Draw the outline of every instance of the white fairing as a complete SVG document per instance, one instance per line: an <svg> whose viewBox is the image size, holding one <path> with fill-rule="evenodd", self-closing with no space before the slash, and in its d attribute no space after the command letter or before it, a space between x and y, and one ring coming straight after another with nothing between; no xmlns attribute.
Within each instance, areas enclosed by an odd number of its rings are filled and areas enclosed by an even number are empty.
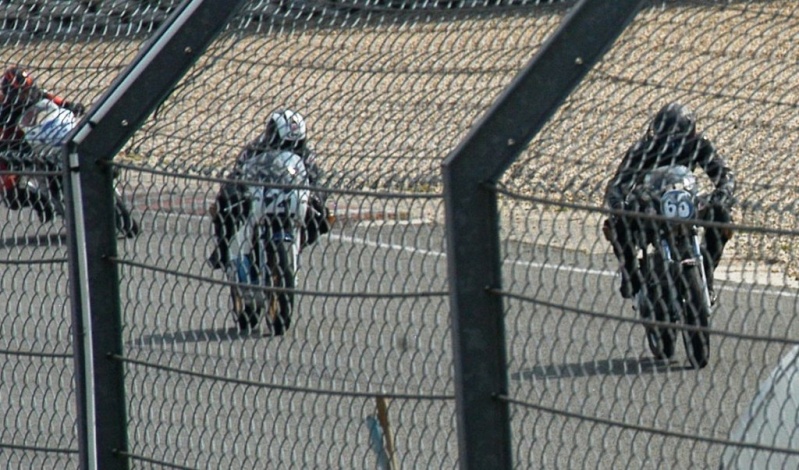
<svg viewBox="0 0 799 470"><path fill-rule="evenodd" d="M247 253L251 252L252 229L258 224L269 224L275 220L279 220L284 232L290 233L299 247L300 235L311 191L303 188L309 185L306 169L301 157L289 151L271 151L252 157L242 166L242 179L249 181L257 181L258 184L248 184L247 191L252 204L249 216L232 241L231 252Z"/></svg>
<svg viewBox="0 0 799 470"><path fill-rule="evenodd" d="M253 203L252 208L252 216L255 220L264 221L279 217L290 220L292 228L299 228L307 211L310 192L306 189L281 187L253 186L248 187ZM309 186L306 168L300 156L288 151L284 151L271 157L270 170L276 170L282 174L270 172L266 178L270 181L260 180L266 183L272 183L286 185ZM253 161L253 166L258 165L259 161Z"/></svg>
<svg viewBox="0 0 799 470"><path fill-rule="evenodd" d="M20 120L19 126L25 135L25 140L29 143L36 154L41 154L60 147L68 133L74 128L77 120L72 112L60 107L50 100L43 99L25 111Z"/></svg>

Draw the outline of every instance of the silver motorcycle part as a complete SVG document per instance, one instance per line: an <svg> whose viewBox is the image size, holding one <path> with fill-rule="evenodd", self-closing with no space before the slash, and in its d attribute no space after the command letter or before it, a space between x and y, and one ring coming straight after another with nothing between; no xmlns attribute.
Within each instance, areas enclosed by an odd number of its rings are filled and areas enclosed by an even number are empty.
<svg viewBox="0 0 799 470"><path fill-rule="evenodd" d="M703 285L703 295L706 307L712 314L712 304L709 292L707 275L704 264L704 257L702 254L699 240L699 236L695 234L692 239L692 245L694 257L697 263L697 267L700 271L700 275Z"/></svg>

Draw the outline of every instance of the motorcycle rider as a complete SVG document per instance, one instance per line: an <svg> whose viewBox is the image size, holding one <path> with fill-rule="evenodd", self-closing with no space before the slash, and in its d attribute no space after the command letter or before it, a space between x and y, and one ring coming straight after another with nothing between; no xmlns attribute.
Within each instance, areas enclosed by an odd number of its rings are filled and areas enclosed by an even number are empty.
<svg viewBox="0 0 799 470"><path fill-rule="evenodd" d="M305 121L302 115L290 109L277 109L270 113L263 132L256 138L246 144L238 156L228 178L235 179L240 176L240 170L249 159L264 152L272 150L290 150L302 158L305 165L310 185L319 187L323 176L322 171L316 161L316 154L307 144L307 131ZM244 187L233 182L222 185L214 203L210 209L216 246L208 260L213 269L222 269L229 259L229 242L240 221L246 217L248 208L243 195ZM325 206L326 194L318 190L311 193L308 212L305 217L304 246L314 243L319 236L330 231L329 212Z"/></svg>
<svg viewBox="0 0 799 470"><path fill-rule="evenodd" d="M31 148L24 139L24 134L19 127L20 119L28 108L44 99L50 100L57 105L79 115L85 111L84 106L78 103L70 102L59 96L38 87L32 75L26 70L18 66L13 66L6 69L0 81L0 155L10 152L16 158L31 152ZM49 198L49 192L30 183L23 187L17 185L18 178L14 175L2 175L2 197L10 209L16 210L22 207L32 206L43 222L51 220L55 214ZM0 157L0 170L8 170L8 163Z"/></svg>
<svg viewBox="0 0 799 470"><path fill-rule="evenodd" d="M733 171L711 141L702 133L697 133L695 116L689 108L674 101L662 107L650 123L647 133L626 152L615 175L608 183L605 196L605 204L612 209L625 209L625 198L632 188L652 169L673 165L683 165L692 170L700 166L716 187L710 196L705 218L710 221L728 223L732 222L731 214L735 185ZM640 289L642 282L637 267L637 255L633 237L628 228L632 219L626 216L610 216L603 228L606 237L611 240L614 251L621 264L622 281L620 291L623 298L633 298ZM718 266L725 245L732 236L731 230L707 227L705 231L705 243L714 268ZM708 276L708 286L713 300L712 276Z"/></svg>

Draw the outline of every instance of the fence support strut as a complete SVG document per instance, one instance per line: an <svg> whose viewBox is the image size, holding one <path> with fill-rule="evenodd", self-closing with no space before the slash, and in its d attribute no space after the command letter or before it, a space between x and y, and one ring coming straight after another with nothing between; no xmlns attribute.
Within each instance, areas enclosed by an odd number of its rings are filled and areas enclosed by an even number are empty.
<svg viewBox="0 0 799 470"><path fill-rule="evenodd" d="M231 18L241 0L186 0L180 5L148 40L131 64L122 72L71 133L64 152L70 270L70 291L73 323L78 432L81 469L129 469L126 408L123 364L111 359L111 355L123 355L121 308L119 296L119 276L112 258L117 256L113 180L110 164L117 153L151 113L170 93L178 82Z"/></svg>
<svg viewBox="0 0 799 470"><path fill-rule="evenodd" d="M488 293L487 288L501 288L501 269L497 194L486 187L496 183L510 164L515 160L589 70L612 44L638 11L643 0L581 0L564 19L559 27L470 132L466 138L444 161L443 168L451 313L452 320L460 467L466 469L512 469L509 406L495 397L508 394L507 364L502 298Z"/></svg>

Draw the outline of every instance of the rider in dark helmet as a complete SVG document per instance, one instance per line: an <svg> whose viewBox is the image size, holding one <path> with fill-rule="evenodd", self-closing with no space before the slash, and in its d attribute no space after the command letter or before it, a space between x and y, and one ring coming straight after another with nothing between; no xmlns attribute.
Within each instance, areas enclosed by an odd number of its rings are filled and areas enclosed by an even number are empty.
<svg viewBox="0 0 799 470"><path fill-rule="evenodd" d="M0 154L10 152L16 155L28 153L32 150L24 139L24 134L18 125L21 117L29 107L44 99L50 100L57 105L79 115L85 111L83 105L67 101L63 98L38 87L32 75L26 70L18 66L12 66L5 70L0 81ZM30 185L23 186L17 185L16 175L3 175L2 180L2 196L8 207L14 210L31 205L43 221L49 221L55 216L47 192ZM9 169L7 162L0 158L0 171Z"/></svg>
<svg viewBox="0 0 799 470"><path fill-rule="evenodd" d="M716 187L710 198L706 217L709 221L728 223L732 222L731 213L735 186L733 173L727 163L719 154L713 143L704 135L696 132L696 118L689 108L678 103L669 103L659 110L649 125L646 135L632 146L625 154L615 175L608 183L605 196L606 205L613 209L624 209L625 197L647 172L655 168L681 164L692 170L701 167ZM630 221L624 216L613 216L605 222L606 235L612 240L614 251L622 264L622 278L621 293L624 298L633 298L643 284L637 269L637 255L632 236L629 231ZM725 245L733 235L728 229L706 228L705 233L705 243L714 268L719 264Z"/></svg>
<svg viewBox="0 0 799 470"><path fill-rule="evenodd" d="M227 178L235 179L241 167L252 157L271 150L289 150L300 156L304 162L310 185L320 187L323 174L316 160L316 154L307 146L307 131L305 121L302 115L290 109L277 109L270 114L263 132L255 139L247 143L237 158L233 169ZM216 247L208 260L213 269L221 269L229 259L229 241L240 221L247 215L248 207L242 197L242 189L239 185L230 183L222 186L210 211L216 240ZM329 231L329 211L325 206L326 194L321 191L313 191L309 201L309 210L305 217L304 246L312 244L323 234Z"/></svg>

